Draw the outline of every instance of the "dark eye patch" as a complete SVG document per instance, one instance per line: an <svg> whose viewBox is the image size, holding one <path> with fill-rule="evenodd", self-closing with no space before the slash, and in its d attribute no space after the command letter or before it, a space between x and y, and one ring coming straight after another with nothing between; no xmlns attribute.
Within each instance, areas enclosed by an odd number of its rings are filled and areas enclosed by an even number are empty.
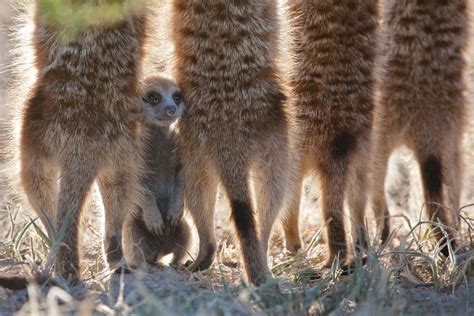
<svg viewBox="0 0 474 316"><path fill-rule="evenodd" d="M160 93L153 91L150 92L149 91L143 99L146 102L151 104L155 104L155 105L160 103L162 99L162 95Z"/></svg>
<svg viewBox="0 0 474 316"><path fill-rule="evenodd" d="M182 96L180 92L178 91L177 91L172 95L174 96L172 96L175 103L178 104L182 102Z"/></svg>

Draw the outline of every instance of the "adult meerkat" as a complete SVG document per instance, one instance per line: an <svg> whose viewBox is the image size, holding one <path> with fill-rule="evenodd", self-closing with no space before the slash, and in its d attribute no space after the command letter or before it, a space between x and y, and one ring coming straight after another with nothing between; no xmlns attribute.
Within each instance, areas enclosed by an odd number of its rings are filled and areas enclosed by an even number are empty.
<svg viewBox="0 0 474 316"><path fill-rule="evenodd" d="M93 182L98 180L105 211L105 250L110 266L118 263L122 256L121 244L124 215L133 209L134 203L140 200L140 185L141 163L139 73L146 30L146 15L141 12L130 12L121 21L108 25L90 26L75 36L68 44L60 36L62 30L51 24L38 0L36 6L33 46L38 74L36 82L24 107L20 140L21 180L29 202L43 222L51 238L55 236L48 222L48 216L57 232L65 231L61 239L54 242L59 247L55 259L55 269L57 273L73 282L80 281L79 241L80 235L79 226L84 204ZM76 6L90 1L72 1ZM57 182L59 176L59 188Z"/></svg>
<svg viewBox="0 0 474 316"><path fill-rule="evenodd" d="M369 159L370 138L373 106L374 66L376 54L376 40L378 25L377 0L340 1L334 0L297 0L288 2L287 10L293 39L292 53L294 62L291 77L295 111L302 130L300 170L300 174L289 216L284 223L287 249L296 252L301 246L298 225L298 220L301 195L301 184L304 176L313 171L317 172L321 185L321 205L326 224L329 247L329 257L325 265L329 267L338 256L342 266L347 264L346 240L343 216L345 199L350 209L357 243L362 246L365 240L364 213L366 202L366 166Z"/></svg>
<svg viewBox="0 0 474 316"><path fill-rule="evenodd" d="M384 193L384 185L388 159L393 149L403 144L412 149L420 167L424 196L427 212L432 221L441 221L454 247L455 219L452 210L457 210L460 202L460 142L462 137L466 107L464 73L466 69L465 51L468 39L467 0L431 1L403 0L399 1L387 1L385 5L383 30L384 42L379 89L375 111L374 126L374 166L372 183L373 208L377 218L379 231L384 242L389 236L389 214ZM438 240L445 237L441 230L437 229L434 232ZM443 247L443 253L448 254L448 247Z"/></svg>
<svg viewBox="0 0 474 316"><path fill-rule="evenodd" d="M131 268L146 268L148 264L155 264L164 256L173 253L172 265L179 265L185 256L190 240L190 228L183 216L184 210L184 182L179 155L176 151L174 132L170 125L177 121L185 109L180 90L173 81L162 77L150 77L145 80L142 97L142 111L148 137L145 152L145 173L143 183L149 193L146 198L151 207L139 208L137 212L128 214L124 223L123 233L124 259ZM156 228L151 231L149 222L157 222Z"/></svg>
<svg viewBox="0 0 474 316"><path fill-rule="evenodd" d="M241 248L243 263L248 280L257 285L265 282L270 274L267 261L268 242L272 227L288 190L293 166L291 157L292 128L289 116L283 104L285 97L280 86L278 70L274 62L278 49L278 36L277 5L275 0L251 0L245 1L223 0L204 0L200 1L174 0L172 8L176 80L183 93L187 110L178 123L180 144L185 178L185 200L195 222L200 240L199 253L195 261L189 268L193 271L207 269L212 263L215 255L216 243L214 232L214 211L217 187L220 183L230 202L232 219L235 225Z"/></svg>

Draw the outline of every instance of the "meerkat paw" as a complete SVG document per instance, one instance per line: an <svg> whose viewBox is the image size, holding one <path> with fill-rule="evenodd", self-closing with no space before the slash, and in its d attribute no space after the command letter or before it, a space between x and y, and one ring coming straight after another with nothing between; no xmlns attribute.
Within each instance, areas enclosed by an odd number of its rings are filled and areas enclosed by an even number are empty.
<svg viewBox="0 0 474 316"><path fill-rule="evenodd" d="M181 271L186 270L188 262L184 263L183 263L180 261L178 261L172 260L169 265L171 267L179 271Z"/></svg>
<svg viewBox="0 0 474 316"><path fill-rule="evenodd" d="M184 267L191 272L196 272L205 270L209 267L206 267L202 264L198 262L190 260L189 260L185 263Z"/></svg>
<svg viewBox="0 0 474 316"><path fill-rule="evenodd" d="M144 210L143 215L143 220L149 231L157 235L161 235L163 233L164 225L164 221L161 213L156 203L153 203L148 209Z"/></svg>
<svg viewBox="0 0 474 316"><path fill-rule="evenodd" d="M169 210L168 215L166 219L167 221L172 227L176 227L184 215L184 206L183 199L179 198L172 203Z"/></svg>
<svg viewBox="0 0 474 316"><path fill-rule="evenodd" d="M291 255L295 255L302 250L302 244L301 242L297 242L293 243L287 241L285 244L286 249L287 253Z"/></svg>
<svg viewBox="0 0 474 316"><path fill-rule="evenodd" d="M189 271L193 272L202 271L208 269L212 264L214 260L217 247L215 243L210 243L203 247L201 248L199 253L198 256L195 261L187 261L185 265Z"/></svg>
<svg viewBox="0 0 474 316"><path fill-rule="evenodd" d="M343 257L343 258L336 256L329 256L329 258L325 261L323 265L323 269L330 269L336 266L341 268L347 265L348 265L349 260L348 259Z"/></svg>

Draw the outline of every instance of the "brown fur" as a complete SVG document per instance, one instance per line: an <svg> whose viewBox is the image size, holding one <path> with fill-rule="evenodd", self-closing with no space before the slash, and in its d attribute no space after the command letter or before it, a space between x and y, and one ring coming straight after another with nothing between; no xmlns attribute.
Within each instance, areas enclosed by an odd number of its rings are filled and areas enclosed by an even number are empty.
<svg viewBox="0 0 474 316"><path fill-rule="evenodd" d="M94 181L98 181L105 209L105 249L109 264L117 264L122 257L121 244L121 233L124 216L141 197L139 183L141 163L141 149L139 121L139 90L138 81L145 31L145 17L141 15L130 16L113 26L89 28L68 43L62 42L53 26L48 25L37 9L35 20L36 28L33 40L36 66L38 70L37 80L24 107L20 143L21 181L29 201L47 228L50 237L55 237L53 230L65 232L62 238L56 241L55 269L58 274L76 282L80 280L80 267L78 243L80 236L79 225L84 204ZM49 226L46 217L51 220L54 230ZM59 187L56 186L59 175Z"/></svg>
<svg viewBox="0 0 474 316"><path fill-rule="evenodd" d="M301 171L289 216L285 223L287 247L290 251L295 251L301 247L298 226L298 216L300 204L301 184L304 176L315 170L320 178L322 210L327 227L329 247L329 258L326 265L331 265L337 255L343 264L347 257L346 240L343 217L343 206L346 199L351 212L354 230L358 243L362 245L365 239L364 214L366 203L366 181L365 177L370 141L373 104L374 66L376 53L377 13L377 0L348 1L328 0L311 1L307 0L289 1L288 10L293 37L293 52L294 64L292 76L292 86L294 93L294 106L297 112L297 119L302 128Z"/></svg>
<svg viewBox="0 0 474 316"><path fill-rule="evenodd" d="M185 177L185 200L198 229L200 241L199 253L195 262L190 267L191 271L206 269L213 263L216 247L214 231L214 210L217 186L221 183L231 205L231 216L235 225L240 243L244 268L249 281L258 284L265 282L270 274L267 261L268 241L273 224L290 186L292 162L291 153L292 129L289 117L283 105L285 98L280 87L278 73L274 62L277 50L278 25L275 0L206 0L200 1L174 0L173 5L173 17L177 83L182 89L188 109L178 124Z"/></svg>
<svg viewBox="0 0 474 316"><path fill-rule="evenodd" d="M148 141L145 151L146 173L142 181L149 193L147 197L147 208L138 208L138 211L128 215L124 224L124 257L127 264L132 268L146 269L148 264L156 264L163 256L173 253L172 265L179 265L186 254L190 241L190 229L186 221L183 217L184 207L184 183L179 156L175 144L175 135L171 126L181 115L185 108L185 104L181 101L179 89L173 81L162 77L151 77L146 80L142 98L142 103ZM160 96L157 103L152 103L146 98L151 94ZM176 108L175 115L168 115L166 108Z"/></svg>
<svg viewBox="0 0 474 316"><path fill-rule="evenodd" d="M384 242L389 234L388 210L384 194L384 184L388 159L393 149L403 144L409 147L413 151L420 166L425 201L430 219L444 223L450 238L454 237L453 213L445 207L438 207L437 203L456 211L459 207L460 183L460 150L459 146L463 129L466 106L464 73L466 69L466 61L463 54L467 44L467 0L433 1L398 0L387 1L384 16L384 52L381 65L380 94L377 98L374 125L374 166L372 190L373 194L373 208L378 219L378 226ZM438 239L444 237L439 229L435 233ZM443 250L447 255L447 246Z"/></svg>

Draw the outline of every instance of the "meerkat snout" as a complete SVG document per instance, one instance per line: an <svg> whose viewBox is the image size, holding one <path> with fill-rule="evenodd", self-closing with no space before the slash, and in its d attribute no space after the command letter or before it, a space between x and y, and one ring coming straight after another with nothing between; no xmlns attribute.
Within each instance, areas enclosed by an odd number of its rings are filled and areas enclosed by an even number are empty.
<svg viewBox="0 0 474 316"><path fill-rule="evenodd" d="M174 105L170 105L165 108L166 113L168 117L175 117L175 116L177 112L177 107Z"/></svg>
<svg viewBox="0 0 474 316"><path fill-rule="evenodd" d="M151 125L164 126L168 126L172 124L182 115L184 108L184 104L182 101L181 92L166 79L162 78L153 78L146 81L142 107L142 115L143 113L145 123ZM157 87L161 87L158 92Z"/></svg>

